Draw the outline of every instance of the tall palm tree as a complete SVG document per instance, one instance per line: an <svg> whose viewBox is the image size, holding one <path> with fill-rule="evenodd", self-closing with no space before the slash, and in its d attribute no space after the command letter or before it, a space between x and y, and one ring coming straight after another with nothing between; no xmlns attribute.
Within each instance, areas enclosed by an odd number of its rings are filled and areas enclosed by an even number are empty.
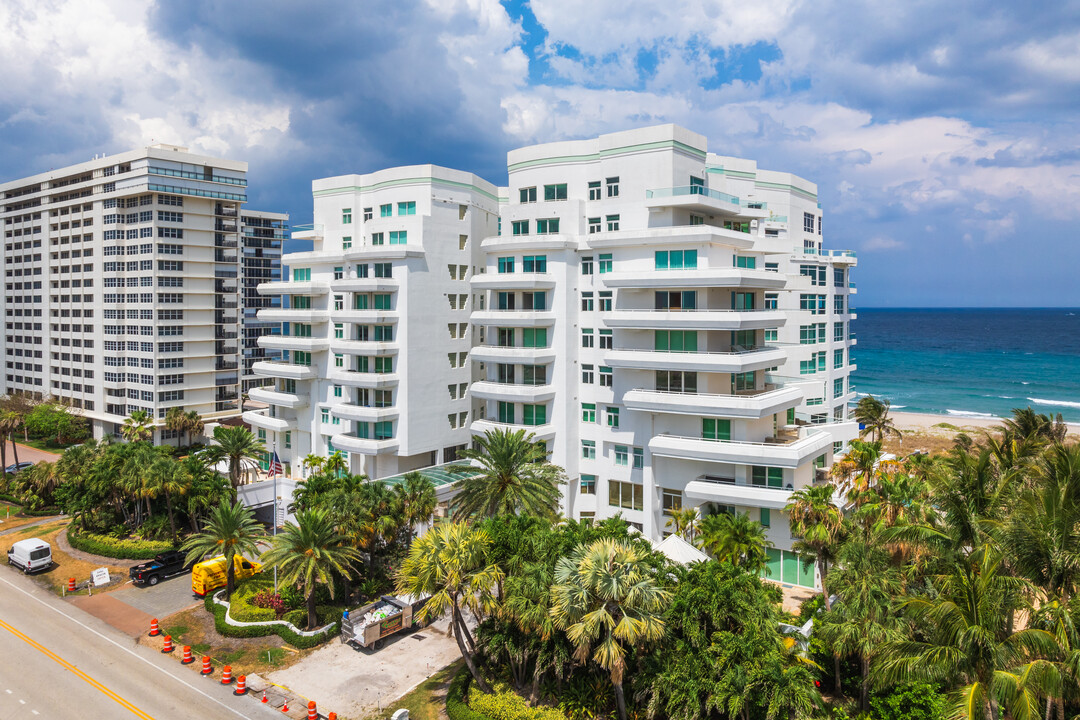
<svg viewBox="0 0 1080 720"><path fill-rule="evenodd" d="M17 475L16 487L23 495L29 506L36 509L51 505L53 501L53 494L63 479L58 471L57 462L46 462L42 461L35 464Z"/></svg>
<svg viewBox="0 0 1080 720"><path fill-rule="evenodd" d="M698 531L700 522L699 511L698 507L687 507L671 511L665 526L671 528L674 534L678 535L688 542L694 543Z"/></svg>
<svg viewBox="0 0 1080 720"><path fill-rule="evenodd" d="M867 395L860 399L854 411L854 418L864 427L860 432L860 438L870 434L872 441L880 442L890 435L900 439L903 435L895 426L889 414L891 404L888 399L883 400Z"/></svg>
<svg viewBox="0 0 1080 720"><path fill-rule="evenodd" d="M190 445L197 436L201 436L205 429L205 424L202 418L197 411L191 410L185 414L185 429L187 433L187 438Z"/></svg>
<svg viewBox="0 0 1080 720"><path fill-rule="evenodd" d="M316 454L309 454L303 458L302 464L312 475L320 472L325 464L326 459Z"/></svg>
<svg viewBox="0 0 1080 720"><path fill-rule="evenodd" d="M798 546L815 558L827 609L831 609L830 594L827 583L830 562L834 559L844 533L844 517L840 509L833 501L834 486L827 484L811 486L795 491L785 509L789 516L789 524L792 535L799 537Z"/></svg>
<svg viewBox="0 0 1080 720"><path fill-rule="evenodd" d="M305 595L308 615L308 630L314 630L318 623L315 599L316 586L321 583L328 587L331 598L335 597L333 575L346 576L351 567L350 563L358 558L357 550L347 544L347 538L337 532L327 512L323 510L309 510L297 514L295 523L290 522L273 538L271 547L261 558L264 565L280 570L282 583L298 586Z"/></svg>
<svg viewBox="0 0 1080 720"><path fill-rule="evenodd" d="M227 460L230 481L234 489L238 487L244 474L257 468L266 451L264 443L243 426L228 427L219 425L214 430L214 439L217 444L206 449L215 461Z"/></svg>
<svg viewBox="0 0 1080 720"><path fill-rule="evenodd" d="M767 550L774 544L766 538L764 527L759 523L750 519L748 515L741 513L720 513L705 517L701 522L697 544L715 557L719 561L727 561L752 573L759 573L767 567L768 557Z"/></svg>
<svg viewBox="0 0 1080 720"><path fill-rule="evenodd" d="M355 546L366 553L369 566L374 566L377 553L396 537L402 529L402 518L393 493L384 482L367 482L364 475L345 475L334 479L334 484L330 490L316 498L317 506L327 508L340 531L349 537Z"/></svg>
<svg viewBox="0 0 1080 720"><path fill-rule="evenodd" d="M436 491L433 483L419 472L414 471L406 474L401 483L395 486L393 490L403 524L407 531L407 548L412 543L416 526L429 523L437 505Z"/></svg>
<svg viewBox="0 0 1080 720"><path fill-rule="evenodd" d="M175 519L173 500L174 496L187 494L189 483L184 469L174 458L167 456L163 456L155 460L151 466L146 469L146 481L143 494L151 498L157 497L161 495L165 496L172 541L175 547L178 541L178 537Z"/></svg>
<svg viewBox="0 0 1080 720"><path fill-rule="evenodd" d="M187 430L187 419L184 410L180 407L172 407L166 412L165 421L165 428L178 433L178 437ZM177 443L180 444L179 438Z"/></svg>
<svg viewBox="0 0 1080 720"><path fill-rule="evenodd" d="M1059 414L1056 422L1049 415L1037 413L1029 406L1025 408L1015 408L1011 411L1014 417L1004 420L1000 430L1006 435L1012 435L1022 440L1034 439L1040 442L1063 442L1067 429Z"/></svg>
<svg viewBox="0 0 1080 720"><path fill-rule="evenodd" d="M10 440L13 446L13 451L15 455L15 463L18 464L18 456L17 447L14 441L14 433L22 423L21 416L16 412L9 410L2 410L0 413L0 473L4 473L2 479L6 481L6 470L7 466L6 457L7 442Z"/></svg>
<svg viewBox="0 0 1080 720"><path fill-rule="evenodd" d="M325 460L322 465L322 470L327 474L333 476L337 476L345 474L348 470L348 464L344 455L339 451L333 451Z"/></svg>
<svg viewBox="0 0 1080 720"><path fill-rule="evenodd" d="M496 429L487 431L483 437L474 438L477 448L462 450L461 457L475 462L478 466L462 466L457 472L462 475L455 500L455 515L459 517L490 517L501 514L527 514L545 517L554 517L561 497L560 486L565 478L563 469L548 462L546 445L535 441L535 435L522 430L515 431Z"/></svg>
<svg viewBox="0 0 1080 720"><path fill-rule="evenodd" d="M200 518L212 508L235 501L236 493L227 479L211 467L211 460L203 453L191 453L180 461L180 469L189 488L186 498L185 507L193 533L198 531Z"/></svg>
<svg viewBox="0 0 1080 720"><path fill-rule="evenodd" d="M426 621L450 611L452 630L463 658L478 687L485 692L491 692L491 688L478 671L474 658L476 643L464 620L463 609L467 608L477 615L494 605L493 588L504 576L496 564L488 562L487 556L492 540L486 531L461 523L442 522L414 542L396 577L397 592L418 597L430 596L418 615L419 620Z"/></svg>
<svg viewBox="0 0 1080 720"><path fill-rule="evenodd" d="M135 410L129 417L124 420L121 430L121 436L128 442L148 441L152 438L153 432L153 419L148 412L141 410Z"/></svg>
<svg viewBox="0 0 1080 720"><path fill-rule="evenodd" d="M833 465L831 473L841 490L852 495L850 499L861 505L864 495L875 482L875 474L881 462L882 448L882 441L866 442L854 440L849 444L849 450L845 457Z"/></svg>
<svg viewBox="0 0 1080 720"><path fill-rule="evenodd" d="M254 557L258 552L257 543L265 534L263 528L255 519L253 512L239 501L234 504L222 504L215 507L205 522L202 531L192 536L180 548L187 553L187 564L197 562L208 556L224 555L226 567L226 599L230 599L235 587L235 558L239 555L247 554Z"/></svg>
<svg viewBox="0 0 1080 720"><path fill-rule="evenodd" d="M886 683L923 682L941 685L955 692L957 698L953 717L968 720L1000 720L1002 708L1013 718L1031 717L1037 713L1041 689L1031 679L1058 650L1053 635L1040 628L1013 629L1016 600L1028 587L1028 582L1007 575L1002 565L1002 556L990 545L982 545L951 565L949 573L935 579L939 592L933 596L907 596L899 604L913 628L918 628L918 639L899 639L888 642L882 649L884 660L879 666L881 680Z"/></svg>
<svg viewBox="0 0 1080 720"><path fill-rule="evenodd" d="M662 615L670 594L657 585L646 569L644 554L635 544L603 538L587 546L579 546L569 556L560 558L555 567L555 583L551 589L551 614L557 628L565 631L568 639L575 647L575 659L583 664L590 658L609 674L614 690L620 720L627 720L623 684L627 650L660 641L666 631Z"/></svg>

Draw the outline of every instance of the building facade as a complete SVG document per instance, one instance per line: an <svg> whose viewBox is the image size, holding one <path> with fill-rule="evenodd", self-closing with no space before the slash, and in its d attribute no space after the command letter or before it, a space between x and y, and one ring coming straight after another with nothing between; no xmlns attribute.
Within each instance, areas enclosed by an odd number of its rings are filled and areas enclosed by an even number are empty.
<svg viewBox="0 0 1080 720"><path fill-rule="evenodd" d="M251 388L267 384L270 380L253 372L254 362L281 360L280 350L264 348L258 344L258 338L264 335L281 334L281 323L259 320L256 313L263 308L275 309L281 307L281 295L263 295L258 292L258 286L263 283L279 282L281 278L282 244L288 237L288 214L244 209L241 216L241 235L240 276L242 340L241 347L242 359L241 391L247 393Z"/></svg>
<svg viewBox="0 0 1080 720"><path fill-rule="evenodd" d="M303 457L341 451L348 457L350 470L375 479L448 461L471 440L468 393L472 378L469 280L481 256L480 241L497 233L498 199L496 187L472 174L431 166L412 166L314 181L314 225L294 228L293 238L313 241L312 251L286 254L287 273L281 282L260 284L259 292L282 296L282 308L259 310L259 321L282 323L282 334L259 337L260 347L281 352L281 360L254 362L253 373L268 379L273 385L250 390L250 399L270 405L267 410L244 412L244 418L295 476L303 474Z"/></svg>
<svg viewBox="0 0 1080 720"><path fill-rule="evenodd" d="M602 518L619 514L654 540L670 532L667 522L671 510L697 506L701 513L740 512L763 524L771 541L770 578L813 587L813 569L799 562L783 510L793 491L821 479L835 456L858 431L847 412L851 391L849 272L856 262L853 253L824 251L815 185L793 175L759 170L752 161L709 154L705 137L671 125L512 150L500 234L483 240L485 272L472 277L478 342L471 355L479 377L470 390L474 434L497 428L523 428L548 443L553 462L565 468L570 481L563 498L563 513L572 518Z"/></svg>

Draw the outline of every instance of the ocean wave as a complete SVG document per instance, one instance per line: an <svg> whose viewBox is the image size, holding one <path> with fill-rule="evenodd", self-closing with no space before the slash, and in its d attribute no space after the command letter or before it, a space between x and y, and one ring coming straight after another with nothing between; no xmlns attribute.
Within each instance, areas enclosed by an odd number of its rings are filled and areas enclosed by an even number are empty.
<svg viewBox="0 0 1080 720"><path fill-rule="evenodd" d="M908 407L904 405L891 405L891 409L893 410L897 410L902 409Z"/></svg>
<svg viewBox="0 0 1080 720"><path fill-rule="evenodd" d="M1026 399L1033 403L1043 405L1068 407L1073 408L1080 408L1080 402L1067 401L1061 400L1050 400L1030 397Z"/></svg>
<svg viewBox="0 0 1080 720"><path fill-rule="evenodd" d="M972 411L946 409L947 414L959 417L966 417L976 419L998 419L998 417L990 413L983 413Z"/></svg>

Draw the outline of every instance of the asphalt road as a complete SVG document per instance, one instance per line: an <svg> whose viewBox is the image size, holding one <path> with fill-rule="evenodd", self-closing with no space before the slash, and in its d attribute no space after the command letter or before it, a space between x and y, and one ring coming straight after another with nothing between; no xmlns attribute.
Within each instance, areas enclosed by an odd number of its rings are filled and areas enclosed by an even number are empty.
<svg viewBox="0 0 1080 720"><path fill-rule="evenodd" d="M283 715L250 698L232 696L231 690L148 648L134 644L131 638L40 589L28 578L0 568L0 719L37 717L136 718L151 720L191 717L203 720L222 720L279 718Z"/></svg>
<svg viewBox="0 0 1080 720"><path fill-rule="evenodd" d="M162 618L203 603L202 599L193 595L191 588L191 573L186 572L162 581L155 586L137 586L130 584L111 593L116 598L156 618Z"/></svg>

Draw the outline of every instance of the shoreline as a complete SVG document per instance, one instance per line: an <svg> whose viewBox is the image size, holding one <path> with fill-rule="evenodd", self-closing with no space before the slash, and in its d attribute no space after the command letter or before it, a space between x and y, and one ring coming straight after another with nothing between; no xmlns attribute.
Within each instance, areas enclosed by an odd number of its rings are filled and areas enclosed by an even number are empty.
<svg viewBox="0 0 1080 720"><path fill-rule="evenodd" d="M973 417L965 415L957 415L907 412L901 411L890 411L890 416L899 430L923 431L934 430L950 430L950 428L942 428L934 427L943 423L963 429L985 430L1000 426L1005 418L993 416L987 417ZM1080 423L1074 422L1066 422L1070 432L1080 433Z"/></svg>
<svg viewBox="0 0 1080 720"><path fill-rule="evenodd" d="M994 429L1002 424L1004 418L994 417L973 417L926 413L915 413L899 411L891 411L890 415L895 427L903 434L902 438L889 437L885 439L884 450L899 456L904 456L916 451L935 453L949 450L954 444L956 437L963 432L979 442L986 433L994 433ZM1080 434L1080 423L1068 423L1068 441L1075 441Z"/></svg>

